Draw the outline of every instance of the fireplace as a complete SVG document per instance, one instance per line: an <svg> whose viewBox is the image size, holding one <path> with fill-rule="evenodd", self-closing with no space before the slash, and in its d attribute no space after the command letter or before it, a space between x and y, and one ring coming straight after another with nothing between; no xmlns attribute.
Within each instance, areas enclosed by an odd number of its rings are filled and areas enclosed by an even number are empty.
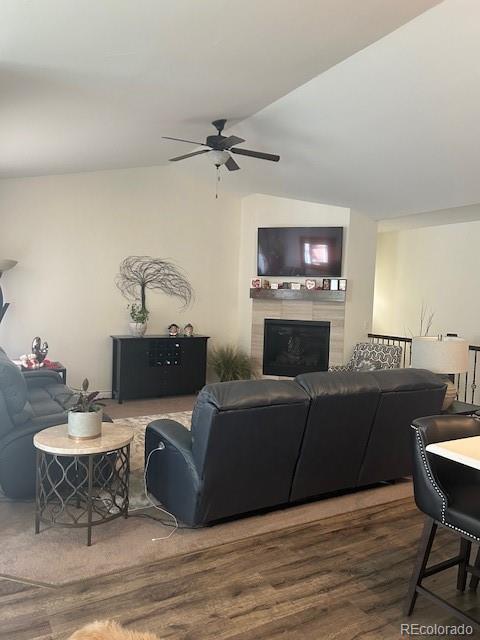
<svg viewBox="0 0 480 640"><path fill-rule="evenodd" d="M263 374L293 377L301 373L316 371L328 371L329 359L330 333L330 322L323 321L283 320L266 318L264 324Z"/></svg>

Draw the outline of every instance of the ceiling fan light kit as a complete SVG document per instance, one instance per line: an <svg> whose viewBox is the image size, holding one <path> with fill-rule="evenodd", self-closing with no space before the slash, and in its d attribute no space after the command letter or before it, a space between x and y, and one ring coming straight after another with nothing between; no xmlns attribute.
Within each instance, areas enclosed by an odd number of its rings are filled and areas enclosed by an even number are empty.
<svg viewBox="0 0 480 640"><path fill-rule="evenodd" d="M197 142L185 139L180 139L163 135L164 139L182 142L197 145L205 148L186 154L172 158L169 161L175 162L199 155L208 153L212 153L213 164L218 168L223 165L230 171L235 171L241 168L231 155L231 153L270 161L277 162L281 159L279 155L264 153L236 147L237 145L246 141L236 135L226 136L222 135L227 119L219 119L212 122L212 124L217 130L217 134L207 136L205 143Z"/></svg>

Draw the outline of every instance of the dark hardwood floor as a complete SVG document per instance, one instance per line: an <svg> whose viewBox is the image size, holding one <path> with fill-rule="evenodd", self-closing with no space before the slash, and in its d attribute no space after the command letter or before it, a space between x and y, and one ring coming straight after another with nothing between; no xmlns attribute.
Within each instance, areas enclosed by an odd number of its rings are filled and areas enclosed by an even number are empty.
<svg viewBox="0 0 480 640"><path fill-rule="evenodd" d="M407 621L401 612L423 520L410 499L371 508L165 560L114 574L58 587L24 584L8 579L0 579L0 640L64 640L76 629L95 619L114 618L132 629L152 631L160 638L191 640L215 639L254 640L270 639L295 640L381 640L401 638L400 624ZM478 616L477 596L471 593L456 594L455 569L427 579L433 588L456 604ZM444 611L419 596L417 608L410 621L418 623L457 624L456 620L445 615ZM432 561L444 559L455 552L457 539L448 532L440 531Z"/></svg>

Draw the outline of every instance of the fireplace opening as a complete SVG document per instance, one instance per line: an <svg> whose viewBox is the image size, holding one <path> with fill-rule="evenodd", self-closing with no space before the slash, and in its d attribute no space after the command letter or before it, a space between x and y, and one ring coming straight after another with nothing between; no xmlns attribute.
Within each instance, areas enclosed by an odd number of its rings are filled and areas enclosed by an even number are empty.
<svg viewBox="0 0 480 640"><path fill-rule="evenodd" d="M330 322L322 321L305 321L270 319L265 319L264 330L263 374L293 377L301 373L316 371L328 371L329 359L330 331Z"/></svg>

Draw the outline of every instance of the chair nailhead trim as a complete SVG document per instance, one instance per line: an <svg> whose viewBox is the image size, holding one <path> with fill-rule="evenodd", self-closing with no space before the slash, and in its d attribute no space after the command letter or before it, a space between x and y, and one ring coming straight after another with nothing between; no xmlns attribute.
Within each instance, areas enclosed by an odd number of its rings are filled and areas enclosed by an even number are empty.
<svg viewBox="0 0 480 640"><path fill-rule="evenodd" d="M480 538L472 534L449 523L445 519L445 514L447 503L446 497L437 484L431 472L426 455L426 451L423 445L423 442L418 427L411 425L415 432L423 464L428 477L436 493L441 497L442 503L442 515L441 520L442 524L451 528L460 533L462 533L479 542Z"/></svg>

